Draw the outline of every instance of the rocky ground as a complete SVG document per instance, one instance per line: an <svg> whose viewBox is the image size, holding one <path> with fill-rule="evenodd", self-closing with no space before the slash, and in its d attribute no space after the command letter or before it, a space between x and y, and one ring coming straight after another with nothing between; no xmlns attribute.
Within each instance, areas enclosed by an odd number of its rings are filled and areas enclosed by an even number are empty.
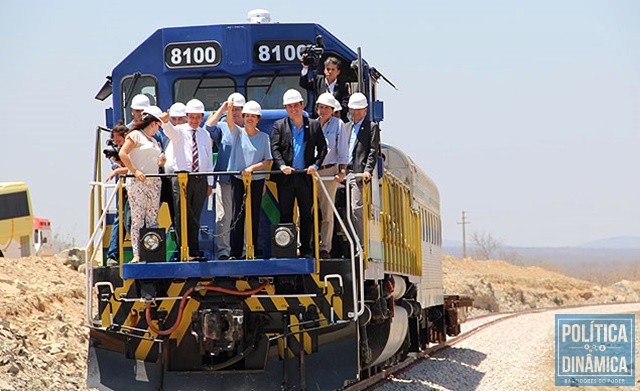
<svg viewBox="0 0 640 391"><path fill-rule="evenodd" d="M33 257L17 259L0 258L0 342L0 390L64 390L85 389L84 383L86 364L87 329L84 325L84 275L76 270L77 266L66 257L56 258L39 258Z"/></svg>
<svg viewBox="0 0 640 391"><path fill-rule="evenodd" d="M87 329L84 324L84 272L77 267L82 263L80 252L76 256L72 252L45 259L33 257L17 259L0 259L0 360L0 391L29 390L85 390L85 385ZM492 311L515 311L528 308L613 302L640 301L640 282L624 281L604 287L535 267L519 267L500 261L476 261L468 259L462 260L446 257L444 261L445 275L445 288L448 293L466 294L475 297L476 314Z"/></svg>
<svg viewBox="0 0 640 391"><path fill-rule="evenodd" d="M444 284L446 293L468 295L474 298L474 309L471 314L483 314L493 312L510 312L536 308L544 308L609 303L640 302L640 281L631 281L623 280L608 286L601 286L595 283L570 277L538 267L524 267L497 260L481 261L469 259L462 260L445 255L444 262Z"/></svg>

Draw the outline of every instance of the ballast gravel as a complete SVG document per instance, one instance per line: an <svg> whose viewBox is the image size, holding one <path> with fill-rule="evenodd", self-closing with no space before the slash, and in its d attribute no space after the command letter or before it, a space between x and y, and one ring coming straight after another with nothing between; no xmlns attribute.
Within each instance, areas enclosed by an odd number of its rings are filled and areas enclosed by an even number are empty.
<svg viewBox="0 0 640 391"><path fill-rule="evenodd" d="M504 320L478 332L429 358L422 359L407 369L390 377L388 382L375 389L379 391L416 390L449 390L456 391L477 390L481 391L512 390L536 390L555 389L553 366L544 365L548 357L553 357L554 347L554 314L599 314L640 312L640 304L636 303L561 309L540 313L534 313ZM468 331L470 325L476 327L496 318L490 317L471 322L463 328L463 332ZM639 390L640 386L623 388L627 390ZM636 352L638 352L638 339L636 339ZM556 389L566 390L567 386Z"/></svg>

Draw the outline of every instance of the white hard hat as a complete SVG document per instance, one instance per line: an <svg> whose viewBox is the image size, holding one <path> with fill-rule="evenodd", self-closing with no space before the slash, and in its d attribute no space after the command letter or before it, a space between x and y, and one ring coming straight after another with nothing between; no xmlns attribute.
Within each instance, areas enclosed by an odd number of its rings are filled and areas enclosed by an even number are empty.
<svg viewBox="0 0 640 391"><path fill-rule="evenodd" d="M339 101L336 98L335 103L334 112L342 111L342 107Z"/></svg>
<svg viewBox="0 0 640 391"><path fill-rule="evenodd" d="M163 113L161 109L159 107L155 106L147 106L143 111L143 115L150 115L154 117L159 121L161 121L160 117Z"/></svg>
<svg viewBox="0 0 640 391"><path fill-rule="evenodd" d="M236 107L243 107L246 103L246 101L245 97L241 94L237 92L231 94L231 95L227 98L232 100L233 102L233 106Z"/></svg>
<svg viewBox="0 0 640 391"><path fill-rule="evenodd" d="M197 99L193 99L189 101L188 101L186 105L186 109L185 111L187 114L192 113L199 113L204 114L205 110L204 104L199 100Z"/></svg>
<svg viewBox="0 0 640 391"><path fill-rule="evenodd" d="M304 100L302 96L298 90L294 89L289 89L284 93L283 98L283 105L286 105L299 102L303 102Z"/></svg>
<svg viewBox="0 0 640 391"><path fill-rule="evenodd" d="M357 92L353 94L352 94L348 102L348 108L353 109L362 109L368 107L367 99L365 95L361 93Z"/></svg>
<svg viewBox="0 0 640 391"><path fill-rule="evenodd" d="M251 100L253 101L245 102L247 103L243 106L242 113L243 114L252 114L256 115L261 116L261 107L258 102Z"/></svg>
<svg viewBox="0 0 640 391"><path fill-rule="evenodd" d="M328 92L324 92L326 93L321 94L316 101L316 104L321 104L335 108L335 106L337 102L333 95Z"/></svg>
<svg viewBox="0 0 640 391"><path fill-rule="evenodd" d="M169 112L170 117L185 117L186 115L186 107L183 103L179 102L176 102L170 107Z"/></svg>
<svg viewBox="0 0 640 391"><path fill-rule="evenodd" d="M148 97L146 95L142 94L138 94L133 97L131 103L131 108L137 110L144 110L145 108L150 106L150 101Z"/></svg>

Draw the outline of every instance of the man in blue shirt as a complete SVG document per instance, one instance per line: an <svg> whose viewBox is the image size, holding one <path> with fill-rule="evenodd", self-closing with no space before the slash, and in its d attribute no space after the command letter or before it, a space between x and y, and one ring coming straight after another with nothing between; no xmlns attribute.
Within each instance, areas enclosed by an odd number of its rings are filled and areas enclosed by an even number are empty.
<svg viewBox="0 0 640 391"><path fill-rule="evenodd" d="M210 134L217 148L218 152L216 163L214 167L214 171L228 171L230 157L234 141L225 117L225 120L220 120L223 114L228 112L228 100L233 102L232 114L234 123L240 127L244 126L242 114L242 109L246 102L245 97L241 94L236 92L230 95L227 101L222 104L219 109L208 118L205 124L205 128ZM224 175L216 178L215 184L216 216L216 255L218 259L225 260L229 258L231 249L230 236L233 204L232 206L233 194L230 176Z"/></svg>
<svg viewBox="0 0 640 391"><path fill-rule="evenodd" d="M294 202L296 199L299 207L300 233L300 252L303 257L312 257L311 242L313 227L312 209L313 203L312 177L321 165L327 153L326 142L319 121L303 117L303 99L300 93L294 89L290 89L283 95L283 104L287 112L288 116L274 123L271 138L271 149L273 158L274 168L280 169L283 175L272 175L271 179L276 183L280 210L280 223L292 223Z"/></svg>
<svg viewBox="0 0 640 391"><path fill-rule="evenodd" d="M323 185L326 189L328 196L319 187L318 192L318 201L320 210L322 214L321 231L320 257L324 259L331 258L332 242L334 231L334 214L333 207L339 182L343 182L349 158L349 140L344 128L344 124L341 119L333 116L334 109L338 103L330 93L322 93L316 101L316 110L326 140L328 152L318 172L322 178L332 177L334 180L322 180Z"/></svg>

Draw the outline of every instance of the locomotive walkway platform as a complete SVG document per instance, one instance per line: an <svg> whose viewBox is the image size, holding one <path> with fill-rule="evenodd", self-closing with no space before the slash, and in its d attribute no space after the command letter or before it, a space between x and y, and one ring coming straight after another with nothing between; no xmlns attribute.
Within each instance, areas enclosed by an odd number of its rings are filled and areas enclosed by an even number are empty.
<svg viewBox="0 0 640 391"><path fill-rule="evenodd" d="M133 263L124 264L122 272L124 279L162 279L204 277L239 276L263 276L308 274L315 273L315 258L274 258L272 259L240 260L224 260L177 262Z"/></svg>

